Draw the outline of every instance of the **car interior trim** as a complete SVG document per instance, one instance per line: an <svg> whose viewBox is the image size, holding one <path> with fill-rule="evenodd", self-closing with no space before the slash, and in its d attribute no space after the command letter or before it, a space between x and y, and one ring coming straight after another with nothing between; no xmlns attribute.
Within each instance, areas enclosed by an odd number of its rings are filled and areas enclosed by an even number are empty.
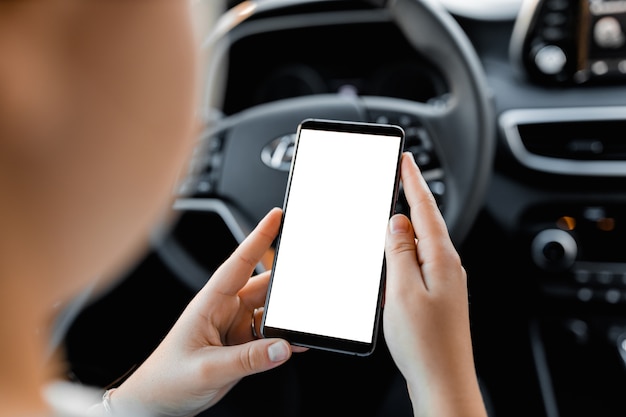
<svg viewBox="0 0 626 417"><path fill-rule="evenodd" d="M278 2L282 5L301 5L303 0L281 0L277 1L257 2L245 1L229 10L220 20L213 31L202 41L202 47L206 56L212 56L211 61L207 63L205 85L200 106L200 113L209 126L223 116L220 105L224 92L226 75L224 71L228 64L228 55L230 47L238 41L245 38L266 33L312 26L325 26L350 24L354 25L370 23L380 23L391 22L392 18L386 9L372 9L326 12L300 15L290 14L286 16L270 17L254 21L254 16L276 7Z"/></svg>
<svg viewBox="0 0 626 417"><path fill-rule="evenodd" d="M198 288L199 283L206 282L215 271L209 271L195 260L180 244L176 239L168 235L161 235L153 240L153 248L162 260L175 274L191 288ZM219 216L236 242L241 243L250 232L238 218L237 214L221 200L208 198L184 198L176 200L173 206L175 211L184 212L210 212ZM265 271L264 265L260 262L255 269L257 274Z"/></svg>
<svg viewBox="0 0 626 417"><path fill-rule="evenodd" d="M526 71L523 65L523 50L524 42L532 22L534 14L540 0L524 0L520 6L519 13L516 18L511 35L511 39L509 45L509 57L512 63L519 73L524 74Z"/></svg>
<svg viewBox="0 0 626 417"><path fill-rule="evenodd" d="M513 109L502 112L499 117L499 124L511 152L520 163L529 168L543 172L567 175L580 175L618 177L626 177L626 160L576 160L538 155L529 151L525 146L518 130L519 126L527 124L546 123L597 121L626 120L626 106L609 106L607 107L540 108L532 109Z"/></svg>
<svg viewBox="0 0 626 417"><path fill-rule="evenodd" d="M548 363L542 339L540 333L539 324L535 321L529 322L529 334L532 353L535 364L535 371L537 372L538 382L543 400L546 417L559 417L559 414L555 395L552 384L552 379L549 372Z"/></svg>

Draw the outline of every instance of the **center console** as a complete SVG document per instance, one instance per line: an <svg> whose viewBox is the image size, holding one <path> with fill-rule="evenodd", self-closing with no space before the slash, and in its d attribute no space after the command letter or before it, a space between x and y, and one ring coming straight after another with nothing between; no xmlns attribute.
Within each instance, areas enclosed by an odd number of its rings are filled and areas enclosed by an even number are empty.
<svg viewBox="0 0 626 417"><path fill-rule="evenodd" d="M626 173L626 138L622 133L626 124L626 107L586 107L538 109L517 109L502 112L499 120L501 132L511 155L533 185L526 193L516 189L516 201L510 202L511 221L521 254L520 259L524 266L520 275L535 289L536 297L529 329L534 361L548 417L584 416L589 415L616 416L623 413L622 396L626 389L626 200L623 195Z"/></svg>

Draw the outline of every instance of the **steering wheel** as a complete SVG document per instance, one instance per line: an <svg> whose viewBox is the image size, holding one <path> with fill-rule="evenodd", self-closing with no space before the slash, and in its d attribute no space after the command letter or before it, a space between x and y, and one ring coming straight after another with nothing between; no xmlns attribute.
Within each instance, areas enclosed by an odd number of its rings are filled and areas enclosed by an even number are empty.
<svg viewBox="0 0 626 417"><path fill-rule="evenodd" d="M393 0L377 6L394 22L414 48L437 67L449 85L449 92L433 102L425 103L390 97L331 94L311 95L274 101L256 106L227 117L216 118L201 138L185 188L187 197L180 197L174 207L182 213L179 222L172 230L155 240L154 249L178 277L195 290L201 288L221 261L272 207L282 206L293 142L298 124L306 118L318 118L374 122L381 121L402 124L407 134L405 149L412 151L438 201L451 236L457 246L462 243L482 206L491 170L495 146L495 118L492 100L480 62L470 42L454 18L437 3L424 0ZM207 91L218 97L229 34L250 16L283 7L290 1L243 2L230 11L207 42L212 67L207 78ZM230 247L221 236L214 236L219 242L212 245L208 243L218 227L229 231ZM213 250L222 253L214 263L203 262ZM208 223L206 236L196 221L201 218ZM207 94L206 108L218 107ZM401 198L397 210L406 211Z"/></svg>

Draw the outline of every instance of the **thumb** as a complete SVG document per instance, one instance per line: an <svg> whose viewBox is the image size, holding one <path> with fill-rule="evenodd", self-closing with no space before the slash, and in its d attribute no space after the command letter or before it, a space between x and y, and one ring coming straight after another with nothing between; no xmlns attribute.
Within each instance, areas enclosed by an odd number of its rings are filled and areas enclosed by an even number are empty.
<svg viewBox="0 0 626 417"><path fill-rule="evenodd" d="M387 277L386 291L399 292L404 291L406 283L405 277L414 277L420 275L417 252L415 234L411 223L407 217L401 214L396 214L390 219L385 246Z"/></svg>
<svg viewBox="0 0 626 417"><path fill-rule="evenodd" d="M260 339L239 345L229 346L224 349L227 353L228 357L224 367L225 374L229 376L231 380L237 380L249 375L269 370L278 366L286 362L291 356L292 352L290 344L282 339Z"/></svg>
<svg viewBox="0 0 626 417"><path fill-rule="evenodd" d="M391 260L392 267L399 266L405 267L417 264L417 260L416 243L414 231L410 221L404 214L396 214L390 220L387 235L385 250L388 261Z"/></svg>

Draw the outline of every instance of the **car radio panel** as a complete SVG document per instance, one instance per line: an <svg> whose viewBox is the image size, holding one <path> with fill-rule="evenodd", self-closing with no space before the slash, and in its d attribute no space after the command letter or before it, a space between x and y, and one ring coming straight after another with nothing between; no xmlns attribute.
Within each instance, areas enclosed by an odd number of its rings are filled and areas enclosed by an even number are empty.
<svg viewBox="0 0 626 417"><path fill-rule="evenodd" d="M531 237L530 252L532 263L537 267L540 286L545 294L556 297L581 301L600 301L612 304L626 304L626 255L623 244L626 239L626 220L624 204L558 204L536 207L526 213L524 222L533 233Z"/></svg>

